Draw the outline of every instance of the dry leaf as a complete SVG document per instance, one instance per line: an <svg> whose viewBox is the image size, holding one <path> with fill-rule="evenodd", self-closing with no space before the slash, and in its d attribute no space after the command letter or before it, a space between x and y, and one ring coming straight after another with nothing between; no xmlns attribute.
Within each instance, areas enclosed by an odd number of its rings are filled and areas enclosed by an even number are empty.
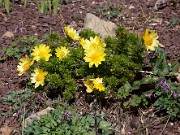
<svg viewBox="0 0 180 135"><path fill-rule="evenodd" d="M12 129L6 125L5 126L0 128L0 133L1 131L2 135L11 135Z"/></svg>
<svg viewBox="0 0 180 135"><path fill-rule="evenodd" d="M135 9L135 7L131 5L130 5L128 9Z"/></svg>
<svg viewBox="0 0 180 135"><path fill-rule="evenodd" d="M160 43L159 43L159 47L164 48L166 47L162 44Z"/></svg>
<svg viewBox="0 0 180 135"><path fill-rule="evenodd" d="M161 24L163 19L161 18L154 18L150 20L150 22L157 23Z"/></svg>
<svg viewBox="0 0 180 135"><path fill-rule="evenodd" d="M121 133L122 135L126 135L125 127L126 125L124 121L123 126L121 130Z"/></svg>
<svg viewBox="0 0 180 135"><path fill-rule="evenodd" d="M9 31L8 31L2 35L2 38L10 38L14 36L13 32Z"/></svg>

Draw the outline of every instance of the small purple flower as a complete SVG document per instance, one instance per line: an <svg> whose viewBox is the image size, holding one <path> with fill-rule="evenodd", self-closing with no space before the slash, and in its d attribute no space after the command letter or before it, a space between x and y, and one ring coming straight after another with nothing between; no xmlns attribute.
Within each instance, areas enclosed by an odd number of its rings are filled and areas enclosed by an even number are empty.
<svg viewBox="0 0 180 135"><path fill-rule="evenodd" d="M162 81L164 80L161 80L160 83L159 83L161 88L166 92L168 92L169 88L170 90L170 85L165 81L167 80Z"/></svg>
<svg viewBox="0 0 180 135"><path fill-rule="evenodd" d="M165 93L169 93L171 97L172 96L175 97L180 96L180 92L176 93L174 90L170 89L170 84L167 83L166 80L161 80L159 83L161 88L162 88Z"/></svg>
<svg viewBox="0 0 180 135"><path fill-rule="evenodd" d="M19 46L18 44L18 48L21 49L22 47L21 43Z"/></svg>
<svg viewBox="0 0 180 135"><path fill-rule="evenodd" d="M60 120L64 121L65 119L70 120L73 118L72 113L69 111L64 111L62 114L62 119Z"/></svg>
<svg viewBox="0 0 180 135"><path fill-rule="evenodd" d="M37 97L39 100L45 101L45 100L42 96L38 94Z"/></svg>
<svg viewBox="0 0 180 135"><path fill-rule="evenodd" d="M178 92L177 95L180 96L180 92Z"/></svg>
<svg viewBox="0 0 180 135"><path fill-rule="evenodd" d="M5 54L1 52L0 51L0 56L3 56Z"/></svg>

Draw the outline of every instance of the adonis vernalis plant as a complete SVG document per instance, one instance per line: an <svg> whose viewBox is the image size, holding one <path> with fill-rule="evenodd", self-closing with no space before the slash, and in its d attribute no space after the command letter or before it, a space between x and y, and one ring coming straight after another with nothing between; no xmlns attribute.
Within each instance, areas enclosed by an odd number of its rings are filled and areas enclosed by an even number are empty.
<svg viewBox="0 0 180 135"><path fill-rule="evenodd" d="M123 101L124 108L138 107L140 105L146 106L149 102L148 102L152 95L155 95L154 102L152 100L150 103L163 109L167 110L167 113L174 117L176 117L180 111L178 109L180 105L178 101L180 90L179 86L171 81L170 77L175 77L177 71L179 67L179 62L176 62L171 65L167 63L166 55L159 46L158 36L156 32L146 29L145 33L143 37L139 37L119 25L117 28L115 37L108 37L101 41L101 37L90 29L84 29L77 33L74 29L66 25L65 30L67 36L63 37L56 33L52 33L45 37L47 42L46 43L42 43L34 47L30 56L26 56L20 59L17 68L19 75L33 71L31 74L31 82L37 90L42 90L46 93L48 97L53 98L60 96L68 99L72 99L76 91L80 91L87 92L88 94L94 94L96 98L101 97L117 98ZM148 50L152 51L153 56L150 61L151 63L152 75L147 76L141 72L144 66L144 62L146 54ZM141 90L141 85L149 86L150 83L151 89L146 88L145 90ZM168 89L166 91L164 85L167 84ZM163 80L169 83L163 83L159 80ZM172 107L170 102L175 103ZM137 75L141 74L141 76Z"/></svg>
<svg viewBox="0 0 180 135"><path fill-rule="evenodd" d="M49 48L50 47L44 44L40 44L39 46L35 46L32 53L30 54L33 56L33 60L38 61L42 58L46 60L44 61L49 61L50 56L52 56L52 54L50 54L51 49Z"/></svg>
<svg viewBox="0 0 180 135"><path fill-rule="evenodd" d="M142 52L144 52L144 47L140 39L134 35L128 32L120 26L116 33L116 38L112 38L108 37L103 42L100 37L92 31L87 29L83 30L78 34L75 30L69 26L67 26L64 28L68 37L61 37L58 35L53 33L48 36L48 40L46 44L43 43L34 47L31 54L31 58L34 63L28 66L30 67L20 72L23 73L27 72L29 68L34 68L34 73L31 73L31 82L35 84L35 88L41 87L43 86L44 90L50 95L59 95L63 94L66 98L72 98L75 91L77 91L77 83L82 82L86 88L87 93L93 93L95 90L101 93L116 95L117 89L121 87L126 81L132 81L134 78L137 71L142 68L144 56ZM72 42L76 41L79 40L79 45L75 47L71 47ZM87 80L83 82L78 80ZM66 40L70 38L73 40ZM19 73L20 71L19 67L18 69Z"/></svg>
<svg viewBox="0 0 180 135"><path fill-rule="evenodd" d="M105 55L106 55L102 49L96 48L92 48L88 50L86 50L84 60L86 61L84 62L89 62L89 67L91 68L94 64L97 68L99 64L101 64L102 61L105 61Z"/></svg>
<svg viewBox="0 0 180 135"><path fill-rule="evenodd" d="M19 63L18 64L17 69L19 73L18 75L21 75L27 72L32 64L33 64L33 60L32 62L29 57L26 55L25 57L21 58Z"/></svg>
<svg viewBox="0 0 180 135"><path fill-rule="evenodd" d="M44 86L44 84L45 76L49 73L45 71L40 70L42 69L37 68L33 71L35 72L31 74L31 82L34 83L35 83L35 87L36 89L39 85Z"/></svg>
<svg viewBox="0 0 180 135"><path fill-rule="evenodd" d="M94 89L96 89L100 91L100 92L105 90L105 88L103 84L103 80L102 82L103 78L97 78L95 79L89 79L85 81L84 80L84 85L85 85L87 89L86 90L87 93L89 93L93 92Z"/></svg>
<svg viewBox="0 0 180 135"><path fill-rule="evenodd" d="M99 35L89 29L85 29L77 33L74 29L69 26L65 26L65 30L67 37L61 37L57 34L53 33L46 37L48 42L35 46L33 50L30 57L34 63L33 65L28 65L33 73L31 73L31 80L32 84L35 84L35 88L41 87L47 94L51 97L62 95L67 98L73 98L73 94L78 90L78 83L82 83L84 86L79 88L85 90L89 93L93 94L98 93L104 93L106 95L110 95L117 96L117 92L120 87L124 85L127 81L131 82L134 80L136 73L143 67L145 48L141 39L132 33L130 33L122 27L118 27L115 38L108 37L102 41ZM77 42L75 43L80 45L72 46L72 42ZM27 69L20 73L24 73L28 71ZM69 40L70 37L73 40ZM75 41L79 40L79 42Z"/></svg>
<svg viewBox="0 0 180 135"><path fill-rule="evenodd" d="M66 48L67 47L62 46L60 47L59 47L55 49L56 53L55 53L58 58L61 59L67 56L70 51Z"/></svg>
<svg viewBox="0 0 180 135"><path fill-rule="evenodd" d="M103 78L97 78L93 80L94 88L99 90L100 91L104 91L105 89L105 87L103 85Z"/></svg>
<svg viewBox="0 0 180 135"><path fill-rule="evenodd" d="M158 39L157 41L158 37L158 36L156 32L154 31L150 32L149 28L148 30L147 28L143 37L145 46L146 46L146 49L149 50L154 51L157 46L158 48L159 43Z"/></svg>
<svg viewBox="0 0 180 135"><path fill-rule="evenodd" d="M67 35L73 40L79 40L80 39L79 34L76 32L77 31L72 28L69 27L71 26L67 26L65 27L64 28L64 29Z"/></svg>
<svg viewBox="0 0 180 135"><path fill-rule="evenodd" d="M101 64L102 61L105 61L105 58L106 54L104 52L105 48L103 47L105 47L105 43L104 43L100 41L100 37L95 36L94 38L92 37L90 37L90 40L89 40L82 38L80 41L80 43L84 49L85 55L84 60L86 61L84 62L89 62L89 67L91 68L94 64L97 68L99 64Z"/></svg>

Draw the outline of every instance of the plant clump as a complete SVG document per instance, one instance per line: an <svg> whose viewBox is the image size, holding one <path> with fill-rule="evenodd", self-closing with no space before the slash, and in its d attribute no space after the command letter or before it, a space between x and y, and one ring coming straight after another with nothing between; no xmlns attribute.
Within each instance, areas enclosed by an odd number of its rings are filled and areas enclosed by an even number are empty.
<svg viewBox="0 0 180 135"><path fill-rule="evenodd" d="M89 93L94 92L94 90L98 90L100 93L111 94L109 93L116 95L117 89L121 87L126 81L131 81L134 79L136 72L142 68L143 64L145 48L141 39L137 36L129 32L125 29L119 26L116 32L116 38L109 37L102 41L99 35L89 29L85 29L78 33L74 29L69 26L66 26L65 29L67 36L61 38L57 33L52 33L46 37L48 39L46 44L42 43L36 46L32 50L31 55L31 59L25 68L21 63L28 63L24 60L29 56L26 56L19 61L23 62L18 64L18 71L20 71L20 65L21 67L21 73L18 74L21 75L29 69L35 73L31 73L31 81L35 86L36 90L44 89L47 93L49 95L56 97L60 95L68 99L73 98L73 94L79 89L78 84L78 83L82 83L85 87L80 89L84 89L86 87L86 91ZM76 46L72 46L72 44L76 44ZM34 63L33 65L30 63Z"/></svg>
<svg viewBox="0 0 180 135"><path fill-rule="evenodd" d="M147 29L146 30L142 38L120 26L119 25L116 31L116 37L107 37L103 41L99 35L89 29L84 29L77 33L74 29L69 26L65 27L66 36L62 37L56 33L52 33L44 37L47 42L45 43L41 43L33 48L30 56L25 55L25 57L21 59L17 68L20 76L30 70L31 74L31 82L35 87L36 91L44 91L48 97L54 98L57 97L63 97L67 99L74 99L74 94L78 91L85 91L89 94L95 95L95 98L105 98L103 97L118 99L123 101L123 106L128 109L140 106L147 106L150 102L161 109L166 110L168 115L175 117L180 113L178 100L179 96L179 85L172 81L172 78L177 76L177 73L179 65L178 61L173 62L171 66L167 61L167 57L163 49L159 48L158 34L154 31ZM151 65L151 71L153 73L148 76L144 74L137 76L146 64L144 62L147 51L151 51L152 56L149 61ZM146 85L146 89L142 88ZM173 104L171 106L170 100ZM153 100L151 99L153 94Z"/></svg>

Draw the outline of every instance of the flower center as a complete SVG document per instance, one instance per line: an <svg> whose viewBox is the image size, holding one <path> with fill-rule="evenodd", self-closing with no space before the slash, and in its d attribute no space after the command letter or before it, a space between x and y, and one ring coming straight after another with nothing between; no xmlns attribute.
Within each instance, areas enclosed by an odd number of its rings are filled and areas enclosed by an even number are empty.
<svg viewBox="0 0 180 135"><path fill-rule="evenodd" d="M152 44L152 40L153 41L151 37L147 36L149 37L146 37L145 44L149 46L153 45Z"/></svg>
<svg viewBox="0 0 180 135"><path fill-rule="evenodd" d="M43 75L42 74L38 74L36 77L37 82L44 80L43 79Z"/></svg>
<svg viewBox="0 0 180 135"><path fill-rule="evenodd" d="M28 70L30 66L30 63L26 62L23 66L24 70Z"/></svg>
<svg viewBox="0 0 180 135"><path fill-rule="evenodd" d="M65 56L65 53L62 51L60 51L59 54L62 58L63 57Z"/></svg>
<svg viewBox="0 0 180 135"><path fill-rule="evenodd" d="M98 53L94 53L91 57L91 60L94 61L98 61L99 60L99 56Z"/></svg>
<svg viewBox="0 0 180 135"><path fill-rule="evenodd" d="M47 53L43 51L40 51L39 54L40 57L44 57Z"/></svg>

